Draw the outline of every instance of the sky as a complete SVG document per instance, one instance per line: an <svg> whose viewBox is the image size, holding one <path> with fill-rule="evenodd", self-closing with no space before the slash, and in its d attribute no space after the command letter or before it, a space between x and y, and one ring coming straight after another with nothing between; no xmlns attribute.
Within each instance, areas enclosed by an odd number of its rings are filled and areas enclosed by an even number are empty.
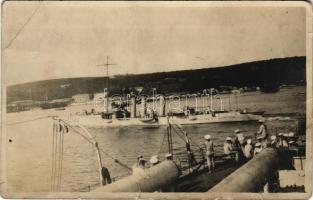
<svg viewBox="0 0 313 200"><path fill-rule="evenodd" d="M178 4L173 2L145 3L81 2L50 1L44 2L22 2L6 1L3 6L2 55L4 71L4 81L6 85L18 84L33 81L60 78L106 76L104 67L97 66L106 62L106 57L110 56L110 62L116 64L110 67L110 75L147 73L223 66L267 59L300 56L305 56L305 9L301 7L256 7L216 6L204 3L199 5L188 2Z"/></svg>

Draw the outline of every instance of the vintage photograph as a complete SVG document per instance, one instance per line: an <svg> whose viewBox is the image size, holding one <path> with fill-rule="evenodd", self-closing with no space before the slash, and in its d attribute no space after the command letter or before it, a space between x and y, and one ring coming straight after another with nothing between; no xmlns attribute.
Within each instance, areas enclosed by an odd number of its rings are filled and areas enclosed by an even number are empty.
<svg viewBox="0 0 313 200"><path fill-rule="evenodd" d="M312 91L311 62L312 52L309 47L308 34L311 30L311 4L304 2L138 2L72 1L7 1L2 4L2 121L1 180L1 197L10 198L40 194L53 196L63 194L79 194L84 196L135 193L156 195L177 194L198 194L209 198L211 193L306 194L311 193L311 129L312 102L307 103Z"/></svg>

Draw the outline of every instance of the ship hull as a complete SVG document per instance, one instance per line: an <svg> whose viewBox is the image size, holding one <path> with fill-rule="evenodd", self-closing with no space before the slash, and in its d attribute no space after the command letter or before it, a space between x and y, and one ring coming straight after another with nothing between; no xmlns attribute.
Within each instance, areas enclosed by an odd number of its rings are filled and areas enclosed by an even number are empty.
<svg viewBox="0 0 313 200"><path fill-rule="evenodd" d="M158 120L150 121L147 122L139 118L128 118L116 119L108 120L101 118L101 115L77 115L71 117L71 121L72 120L78 123L83 126L88 127L116 127L131 126L154 127L162 126L167 125L167 117L158 117ZM205 114L192 116L192 118L186 117L178 117L176 116L170 117L171 122L182 125L203 124L213 123L232 122L252 121L256 121L263 118L261 115L247 114L242 114L238 112L227 112L225 113L217 113L214 117L210 114Z"/></svg>

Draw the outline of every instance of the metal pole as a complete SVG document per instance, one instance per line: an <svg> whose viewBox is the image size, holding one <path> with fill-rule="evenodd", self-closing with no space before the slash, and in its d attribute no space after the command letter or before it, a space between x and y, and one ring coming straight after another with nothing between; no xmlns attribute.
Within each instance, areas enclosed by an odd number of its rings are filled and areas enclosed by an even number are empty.
<svg viewBox="0 0 313 200"><path fill-rule="evenodd" d="M155 92L156 88L153 88L153 98L152 96L153 100L153 109L155 112Z"/></svg>
<svg viewBox="0 0 313 200"><path fill-rule="evenodd" d="M212 95L213 91L212 93L212 87L210 90L210 109L213 110L213 93Z"/></svg>
<svg viewBox="0 0 313 200"><path fill-rule="evenodd" d="M197 98L197 94L195 94L195 100L196 104L195 111L198 111L198 105Z"/></svg>
<svg viewBox="0 0 313 200"><path fill-rule="evenodd" d="M222 111L223 107L222 103L222 99L220 97L220 111Z"/></svg>
<svg viewBox="0 0 313 200"><path fill-rule="evenodd" d="M109 58L107 55L107 63L106 64L107 68L106 66L107 74L107 103L106 101L107 113L109 110Z"/></svg>
<svg viewBox="0 0 313 200"><path fill-rule="evenodd" d="M168 153L172 154L172 146L171 131L171 126L169 121L169 117L167 117L167 126L168 124L167 128L168 142Z"/></svg>
<svg viewBox="0 0 313 200"><path fill-rule="evenodd" d="M101 64L96 66L101 66L101 67L105 66L106 68L107 84L106 82L107 88L107 100L106 105L107 109L106 112L108 112L109 100L109 89L110 85L109 78L109 66L112 65L117 65L115 64L109 63L109 56L107 56L107 59L105 64Z"/></svg>
<svg viewBox="0 0 313 200"><path fill-rule="evenodd" d="M229 111L231 111L231 101L230 97L231 99L230 93L228 97L229 97Z"/></svg>
<svg viewBox="0 0 313 200"><path fill-rule="evenodd" d="M238 104L237 93L235 93L236 107L236 111L238 111Z"/></svg>
<svg viewBox="0 0 313 200"><path fill-rule="evenodd" d="M204 112L205 108L205 95L203 95L202 98L202 112Z"/></svg>

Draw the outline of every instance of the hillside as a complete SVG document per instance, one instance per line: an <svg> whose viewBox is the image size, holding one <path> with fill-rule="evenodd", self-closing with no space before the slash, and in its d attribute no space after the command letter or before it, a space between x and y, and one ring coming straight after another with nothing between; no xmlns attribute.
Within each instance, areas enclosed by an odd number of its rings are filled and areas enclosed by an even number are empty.
<svg viewBox="0 0 313 200"><path fill-rule="evenodd" d="M305 57L295 57L291 58L283 58L252 62L222 67L166 72L155 73L134 75L135 74L120 75L110 78L110 84L111 94L128 92L130 88L142 86L147 93L151 92L152 88L157 88L157 92L171 93L175 92L198 91L207 88L223 86L234 86L238 87L249 86L258 86L284 84L296 84L305 82L306 74ZM94 93L101 92L105 86L106 77L85 77L83 78L73 78L48 80L10 86L7 87L7 102L30 99L35 100L44 100L46 96L50 99L66 98L79 93Z"/></svg>

